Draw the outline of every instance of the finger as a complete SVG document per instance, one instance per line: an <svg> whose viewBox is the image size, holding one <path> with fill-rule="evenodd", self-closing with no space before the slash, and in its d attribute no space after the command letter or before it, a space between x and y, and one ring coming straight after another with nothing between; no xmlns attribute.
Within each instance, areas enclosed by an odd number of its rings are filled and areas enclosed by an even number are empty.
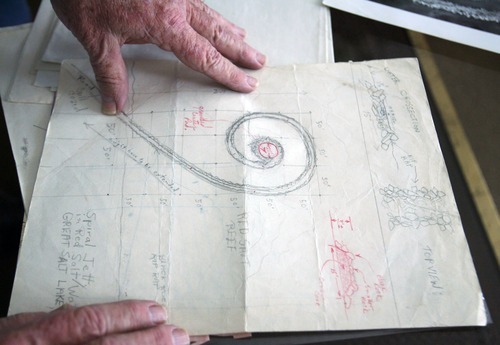
<svg viewBox="0 0 500 345"><path fill-rule="evenodd" d="M229 31L238 36L242 38L246 38L246 30L240 27L228 20L223 16L216 11L211 8L201 1L199 0L191 0L191 6L198 11L206 14L201 17L208 18L212 18L217 21Z"/></svg>
<svg viewBox="0 0 500 345"><path fill-rule="evenodd" d="M76 308L64 309L49 314L44 318L33 323L30 327L23 329L23 335L29 339L34 336L40 337L40 344L85 343L107 335L128 332L143 329L165 323L167 317L165 309L157 303L150 301L123 301L113 303L92 305Z"/></svg>
<svg viewBox="0 0 500 345"><path fill-rule="evenodd" d="M87 48L91 64L93 68L96 79L101 95L101 99L102 105L101 110L103 114L110 115L114 115L119 113L124 109L128 94L128 78L125 63L121 54L120 45L117 39L108 35L100 40L98 45L94 45Z"/></svg>
<svg viewBox="0 0 500 345"><path fill-rule="evenodd" d="M0 332L7 330L12 330L26 325L43 317L48 314L44 312L35 312L33 313L22 313L3 318L0 319Z"/></svg>
<svg viewBox="0 0 500 345"><path fill-rule="evenodd" d="M190 338L186 331L180 328L178 328L172 325L161 325L159 326L134 332L110 335L90 342L88 345L94 345L113 344L128 345L145 344L152 345L190 345Z"/></svg>
<svg viewBox="0 0 500 345"><path fill-rule="evenodd" d="M186 23L184 25L178 25L175 36L170 31L166 32L163 41L168 43L164 46L160 46L165 49L170 48L173 53L186 65L195 70L203 73L220 83L236 91L243 92L252 92L257 86L257 80L248 75L225 58L206 39L199 35Z"/></svg>
<svg viewBox="0 0 500 345"><path fill-rule="evenodd" d="M228 25L228 21L209 8L209 7L202 3L194 7L189 18L191 25L195 31L204 37L221 53L226 57L238 65L247 68L258 69L264 66L266 59L264 55L244 42L243 38L232 31Z"/></svg>

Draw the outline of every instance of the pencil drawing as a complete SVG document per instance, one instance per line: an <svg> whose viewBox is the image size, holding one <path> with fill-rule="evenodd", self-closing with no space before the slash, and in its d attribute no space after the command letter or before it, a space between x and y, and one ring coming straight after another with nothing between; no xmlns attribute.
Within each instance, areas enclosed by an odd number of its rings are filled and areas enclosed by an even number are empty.
<svg viewBox="0 0 500 345"><path fill-rule="evenodd" d="M418 188L415 186L408 189L401 188L391 185L378 189L383 198L382 205L390 210L387 215L389 219L388 223L390 231L398 228L417 229L433 227L437 227L443 232L448 231L453 234L452 217L445 209L444 200L447 194L442 191L435 188L422 187Z"/></svg>
<svg viewBox="0 0 500 345"><path fill-rule="evenodd" d="M372 102L371 111L375 118L380 135L380 139L381 148L386 151L393 147L393 145L400 139L396 133L393 125L394 119L390 119L394 116L387 107L386 102L387 97L384 89L366 81L365 86L370 96Z"/></svg>
<svg viewBox="0 0 500 345"><path fill-rule="evenodd" d="M234 159L247 167L259 169L270 169L282 163L285 153L282 145L279 140L268 136L253 136L248 145L253 157L249 158L236 144L235 135L242 125L256 119L277 120L286 125L290 126L299 135L305 150L305 159L302 172L295 178L290 181L273 186L264 186L235 182L220 178L192 163L169 147L163 144L155 137L135 122L125 114L118 115L118 119L158 152L165 155L181 166L187 171L207 182L222 189L238 193L247 193L255 195L283 195L298 189L308 184L314 174L316 163L316 154L313 139L301 124L292 118L279 113L251 113L238 118L226 131L226 146L229 153Z"/></svg>

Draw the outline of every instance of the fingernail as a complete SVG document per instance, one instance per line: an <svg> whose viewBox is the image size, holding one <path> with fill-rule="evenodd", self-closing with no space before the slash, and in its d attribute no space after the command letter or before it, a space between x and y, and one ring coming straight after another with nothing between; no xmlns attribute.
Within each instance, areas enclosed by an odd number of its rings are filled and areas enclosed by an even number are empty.
<svg viewBox="0 0 500 345"><path fill-rule="evenodd" d="M150 317L151 321L156 324L162 324L166 322L167 320L167 315L166 311L162 306L158 305L153 305L149 307Z"/></svg>
<svg viewBox="0 0 500 345"><path fill-rule="evenodd" d="M110 97L104 96L102 96L102 101L101 112L106 115L116 115L117 110L116 107L116 103L114 99Z"/></svg>
<svg viewBox="0 0 500 345"><path fill-rule="evenodd" d="M262 66L265 64L266 60L266 56L260 53L256 53L256 59L258 63Z"/></svg>
<svg viewBox="0 0 500 345"><path fill-rule="evenodd" d="M247 75L247 84L253 89L257 87L258 85L258 80L255 78L251 76Z"/></svg>
<svg viewBox="0 0 500 345"><path fill-rule="evenodd" d="M190 343L190 338L187 332L183 329L179 328L175 328L172 332L174 343L176 345L189 345Z"/></svg>

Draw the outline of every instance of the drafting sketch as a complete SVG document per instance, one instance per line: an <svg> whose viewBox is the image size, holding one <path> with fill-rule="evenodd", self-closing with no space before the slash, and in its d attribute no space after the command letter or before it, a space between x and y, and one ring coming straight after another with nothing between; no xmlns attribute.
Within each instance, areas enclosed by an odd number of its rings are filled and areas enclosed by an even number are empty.
<svg viewBox="0 0 500 345"><path fill-rule="evenodd" d="M226 131L225 140L227 150L234 159L246 167L258 169L270 169L280 165L291 165L298 166L296 160L287 162L285 147L293 145L297 154L297 141L303 146L303 170L298 173L296 177L280 185L256 185L231 181L215 176L189 161L166 145L161 143L157 138L138 124L128 115L124 113L117 115L118 119L128 128L150 145L155 151L163 154L177 164L181 166L187 171L213 185L232 192L259 195L279 195L288 193L300 188L309 183L314 173L316 162L316 154L312 137L302 125L291 117L278 113L260 113L256 112L244 115L229 125ZM80 111L86 108L78 108L78 104L87 99L98 100L97 86L74 66L70 65L70 70L75 79L80 82L82 86L73 98L73 105ZM206 128L214 128L206 123L216 121L206 118L204 107L199 107L196 111L192 112L191 117L184 117L184 128L194 130L199 126ZM85 123L86 127L92 130L115 147L119 147L134 160L138 161L137 157L132 155L126 144L120 142L107 127L103 134L96 130L91 124ZM282 134L279 138L273 138L267 135L261 135L267 128L281 128ZM153 172L154 176L171 189L173 184L166 182ZM288 126L293 131L285 131ZM287 142L287 146L280 141ZM84 94L86 88L88 95ZM144 165L147 169L150 165ZM258 124L252 126L253 122ZM143 164L144 160L138 163ZM78 100L74 97L78 95Z"/></svg>
<svg viewBox="0 0 500 345"><path fill-rule="evenodd" d="M316 297L316 303L320 305L324 303L325 287L329 279L334 278L337 297L342 303L347 318L348 318L350 309L354 306L362 310L364 314L374 312L378 304L384 297L387 292L387 289L384 276L375 274L368 260L359 253L353 252L348 247L341 239L343 233L355 231L351 217L344 218L340 218L330 214L330 220L331 240L328 244L329 258L321 265L321 270L320 289Z"/></svg>
<svg viewBox="0 0 500 345"><path fill-rule="evenodd" d="M278 195L285 194L300 188L309 183L314 173L316 158L313 141L311 137L303 127L294 119L278 113L261 114L256 112L244 116L234 122L228 129L226 135L227 150L235 160L248 167L259 169L270 169L284 162L285 151L283 146L278 140L257 134L245 133L252 138L250 143L237 142L236 132L240 140L246 136L238 132L243 123L256 119L265 120L264 126L272 125L273 120L292 127L297 133L304 146L304 166L302 172L292 181L277 186L271 185L263 186L233 182L218 177L190 162L167 146L161 143L152 135L125 114L121 114L116 117L126 126L158 152L163 154L177 164L181 166L187 171L213 185L228 191L239 193L247 193L257 195ZM91 129L96 133L115 147L120 148L131 158L146 168L150 166L131 152L127 145L121 142L118 138L101 133L90 124L86 123L86 127ZM173 185L168 183L152 170L148 169L161 182L165 184L167 188L172 189ZM293 138L282 137L281 140L293 140L296 145L296 142ZM243 144L249 147L236 147ZM252 158L247 157L252 154Z"/></svg>
<svg viewBox="0 0 500 345"><path fill-rule="evenodd" d="M101 116L99 96L87 61L67 61L62 64L60 86L50 123L19 260L10 313L33 310L53 310L66 303L77 305L131 298L154 299L167 305L170 322L185 326L191 334L399 328L485 324L481 294L439 147L418 67L414 58L357 63L273 67L254 72L261 82L258 90L246 95L222 89L207 78L179 64L162 61L130 61L130 102L123 115Z"/></svg>
<svg viewBox="0 0 500 345"><path fill-rule="evenodd" d="M314 172L316 157L312 138L302 126L294 119L278 113L253 113L244 116L235 121L228 129L226 135L226 143L228 151L234 159L246 166L261 169L270 169L283 162L285 152L281 143L277 140L269 137L251 133L248 125L245 132L239 133L241 126L255 119L261 119L271 122L262 126L273 126L272 121L276 120L293 128L299 136L305 148L304 169L295 180L276 186L262 186L232 182L213 175L188 161L170 148L162 144L153 136L138 125L128 115L118 115L119 119L139 136L148 142L153 148L167 156L191 173L208 182L223 189L239 193L245 192L257 195L277 195L284 194L300 188L309 182ZM251 143L237 143L237 138L244 138L250 135ZM237 144L248 145L250 149L244 147L240 148ZM248 158L250 152L254 157Z"/></svg>
<svg viewBox="0 0 500 345"><path fill-rule="evenodd" d="M446 210L444 203L446 195L443 191L440 191L435 188L429 189L425 187L418 188L415 186L410 189L403 189L390 185L380 189L380 193L383 197L383 205L390 210L389 214L389 227L392 231L398 228L409 228L416 229L432 227L437 227L441 231L446 231L453 232L452 217Z"/></svg>
<svg viewBox="0 0 500 345"><path fill-rule="evenodd" d="M393 122L394 124L393 116L388 109L386 103L386 97L383 88L373 85L368 82L367 81L366 86L372 100L372 113L375 117L377 126L380 132L381 141L381 148L384 150L388 150L389 148L393 148L393 146L399 139L393 128L394 127Z"/></svg>

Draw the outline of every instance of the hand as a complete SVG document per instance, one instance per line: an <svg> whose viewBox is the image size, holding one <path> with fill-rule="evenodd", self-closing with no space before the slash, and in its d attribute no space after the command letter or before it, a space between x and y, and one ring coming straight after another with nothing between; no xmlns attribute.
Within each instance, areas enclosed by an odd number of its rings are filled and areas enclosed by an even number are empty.
<svg viewBox="0 0 500 345"><path fill-rule="evenodd" d="M103 114L116 114L122 110L126 101L128 90L127 73L120 49L123 44L132 43L152 43L167 51L171 51L185 64L195 70L203 73L231 89L241 92L251 92L257 87L257 80L238 68L233 63L245 68L258 69L264 66L266 57L244 42L245 31L231 23L199 0L51 0L54 10L62 22L71 30L87 51L101 92Z"/></svg>
<svg viewBox="0 0 500 345"><path fill-rule="evenodd" d="M53 345L66 344L160 344L190 344L189 337L185 331L165 323L167 318L165 309L156 302L131 300L105 304L99 304L76 308L68 306L63 307L49 313L23 313L0 319L0 345L49 344Z"/></svg>

